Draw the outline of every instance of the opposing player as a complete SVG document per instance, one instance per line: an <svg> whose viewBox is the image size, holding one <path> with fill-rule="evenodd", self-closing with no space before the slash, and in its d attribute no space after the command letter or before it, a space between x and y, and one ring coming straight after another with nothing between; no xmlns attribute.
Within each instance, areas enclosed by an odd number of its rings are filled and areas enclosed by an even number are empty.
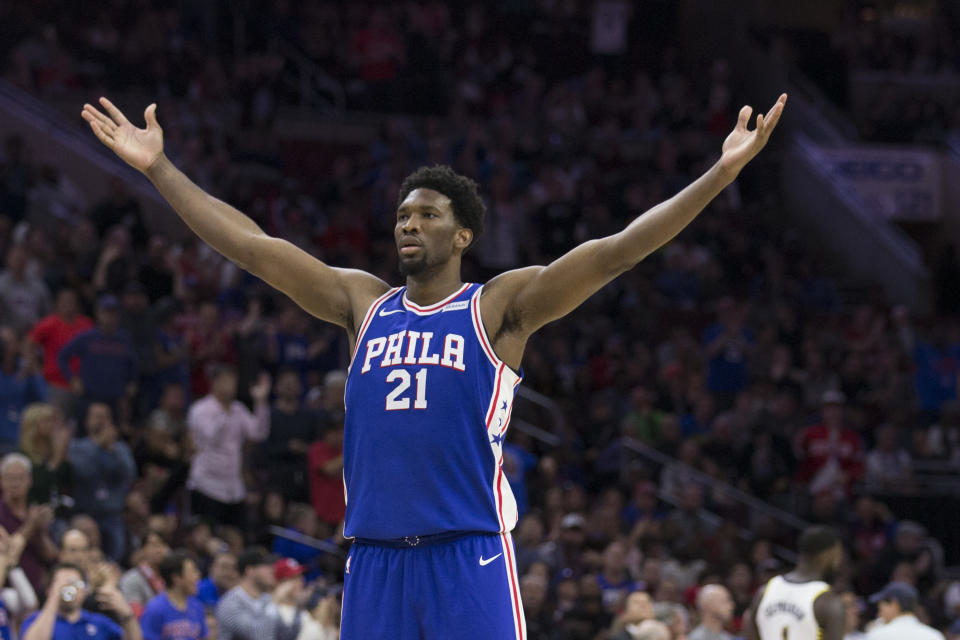
<svg viewBox="0 0 960 640"><path fill-rule="evenodd" d="M347 497L345 536L356 538L346 564L341 637L346 640L388 638L526 638L511 532L517 521L516 503L501 468L503 444L526 341L538 328L569 313L599 289L671 239L698 215L765 145L785 106L783 94L765 116L759 114L754 130L747 127L753 110L744 106L716 164L684 190L642 215L617 234L582 244L547 266L533 266L507 272L482 285L461 282L461 257L482 232L484 208L475 183L445 167L421 168L402 183L394 233L405 286L394 288L366 272L330 267L288 242L268 236L246 215L200 190L165 157L155 104L145 110L146 129L135 128L107 98L99 100L106 113L86 104L82 115L101 142L149 179L192 230L223 255L291 297L310 314L345 328L353 354L345 394L344 480Z"/></svg>
<svg viewBox="0 0 960 640"><path fill-rule="evenodd" d="M832 591L830 585L835 578L843 558L843 550L837 533L828 527L814 525L803 532L798 542L799 559L796 568L791 572L771 579L754 600L751 617L746 630L746 640L842 640L845 633L845 609L841 595Z"/></svg>

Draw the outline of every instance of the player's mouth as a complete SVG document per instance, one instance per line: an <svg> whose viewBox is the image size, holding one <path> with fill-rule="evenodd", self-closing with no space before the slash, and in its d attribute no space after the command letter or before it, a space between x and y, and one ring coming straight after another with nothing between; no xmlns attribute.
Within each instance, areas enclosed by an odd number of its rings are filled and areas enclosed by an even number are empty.
<svg viewBox="0 0 960 640"><path fill-rule="evenodd" d="M402 239L399 250L401 255L413 255L422 247L421 243L410 238Z"/></svg>

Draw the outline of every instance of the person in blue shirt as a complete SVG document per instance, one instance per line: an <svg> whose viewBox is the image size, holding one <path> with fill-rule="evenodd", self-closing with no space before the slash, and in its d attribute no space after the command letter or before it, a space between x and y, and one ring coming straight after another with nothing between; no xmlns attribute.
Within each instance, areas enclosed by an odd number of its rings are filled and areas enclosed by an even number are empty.
<svg viewBox="0 0 960 640"><path fill-rule="evenodd" d="M198 585L196 598L207 607L216 607L222 595L234 587L239 579L236 556L229 552L221 552L215 557L211 565L208 577L200 581Z"/></svg>
<svg viewBox="0 0 960 640"><path fill-rule="evenodd" d="M96 590L96 601L116 615L120 625L104 615L84 610L81 605L89 592L83 571L74 565L60 564L55 569L46 600L41 610L29 616L24 622L21 629L21 640L70 640L81 637L87 640L142 640L141 631L132 610L115 587L102 587Z"/></svg>
<svg viewBox="0 0 960 640"><path fill-rule="evenodd" d="M203 640L208 634L203 603L196 599L198 583L201 576L195 561L187 551L178 550L168 554L160 563L159 572L166 585L166 591L159 594L149 601L141 618L140 623L144 640Z"/></svg>

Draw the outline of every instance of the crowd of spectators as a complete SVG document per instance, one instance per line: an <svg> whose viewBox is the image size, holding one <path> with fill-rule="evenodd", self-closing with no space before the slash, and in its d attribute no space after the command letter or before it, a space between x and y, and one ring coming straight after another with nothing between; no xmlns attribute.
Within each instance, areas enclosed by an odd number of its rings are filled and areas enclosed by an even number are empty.
<svg viewBox="0 0 960 640"><path fill-rule="evenodd" d="M786 566L773 549L793 542L783 529L757 527L750 542L740 538L742 516L717 489L729 484L814 521L831 523L845 531L849 557L840 586L850 591L851 611L868 617L861 599L895 578L918 586L928 618L943 629L960 616L960 584L945 580L943 551L920 523L898 518L877 495L911 486L915 464L960 462L960 327L945 300L940 315L918 320L871 291L837 279L801 234L786 227L761 170L729 189L678 239L530 341L524 360L525 384L559 402L569 427L556 448L514 431L503 458L523 516L514 535L530 638L636 638L654 627L677 640L695 626L737 634L755 588ZM343 573L342 402L348 346L338 330L322 325L194 239L166 237L119 181L104 201L84 204L69 176L32 162L29 144L11 136L0 159L0 434L0 524L11 536L8 564L21 570L36 597L3 598L22 637L44 638L54 624L92 624L107 637L160 638L167 623L190 637L336 637L337 586ZM487 233L468 257L464 277L478 281L514 266L549 261L580 241L616 231L708 167L736 115L732 71L723 59L697 75L686 74L668 42L650 66L629 66L593 53L591 40L571 25L592 5L581 2L478 4L455 10L440 2L397 3L365 12L361 3L276 3L248 24L249 53L218 52L217 24L197 8L121 2L90 15L65 12L53 25L37 20L25 2L3 7L16 34L3 73L42 96L101 83L156 91L169 153L189 175L278 234L336 266L363 268L396 283L392 221L400 179L422 163L446 163L477 179L487 199ZM315 180L240 180L229 153L233 142L270 126L268 105L285 99L264 34L285 33L342 83L356 108L379 105L443 115L416 121L394 112L368 147L345 151ZM631 440L675 458L660 470L632 456Z"/></svg>

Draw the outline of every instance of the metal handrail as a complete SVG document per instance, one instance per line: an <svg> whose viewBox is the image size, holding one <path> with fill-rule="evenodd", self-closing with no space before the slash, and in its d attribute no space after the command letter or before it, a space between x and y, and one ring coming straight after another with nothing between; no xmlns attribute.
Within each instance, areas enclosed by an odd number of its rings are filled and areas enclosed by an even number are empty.
<svg viewBox="0 0 960 640"><path fill-rule="evenodd" d="M302 103L315 106L328 105L341 114L345 109L346 99L343 87L295 44L281 36L276 36L273 40L273 46L277 48L279 53L296 65L299 77L298 90L300 94ZM314 87L320 87L328 91L333 99L332 105L329 101L323 99Z"/></svg>
<svg viewBox="0 0 960 640"><path fill-rule="evenodd" d="M741 504L774 520L798 532L810 526L809 522L787 511L753 496L725 482L721 481L647 445L632 438L624 437L621 442L625 448L662 466L670 466L681 469L685 476L701 483L712 491Z"/></svg>

